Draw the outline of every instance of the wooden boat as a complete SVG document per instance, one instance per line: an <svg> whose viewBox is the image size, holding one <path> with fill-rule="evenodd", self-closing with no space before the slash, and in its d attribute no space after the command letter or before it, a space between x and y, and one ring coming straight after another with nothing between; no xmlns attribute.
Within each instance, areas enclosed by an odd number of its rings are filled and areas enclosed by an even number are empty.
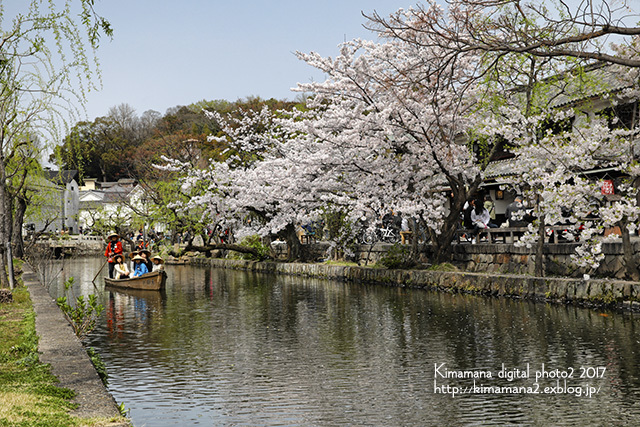
<svg viewBox="0 0 640 427"><path fill-rule="evenodd" d="M151 290L160 290L164 289L166 278L166 273L163 271L155 271L157 272L148 273L141 276L125 279L111 279L107 277L104 278L105 284L110 286L130 289Z"/></svg>

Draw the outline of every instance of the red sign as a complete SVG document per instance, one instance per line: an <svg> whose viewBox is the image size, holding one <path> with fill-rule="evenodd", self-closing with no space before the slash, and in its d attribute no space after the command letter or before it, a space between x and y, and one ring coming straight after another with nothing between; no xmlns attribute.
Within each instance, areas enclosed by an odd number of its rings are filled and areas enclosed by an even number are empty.
<svg viewBox="0 0 640 427"><path fill-rule="evenodd" d="M613 180L604 180L601 189L602 194L605 195L613 195L614 193L614 185Z"/></svg>

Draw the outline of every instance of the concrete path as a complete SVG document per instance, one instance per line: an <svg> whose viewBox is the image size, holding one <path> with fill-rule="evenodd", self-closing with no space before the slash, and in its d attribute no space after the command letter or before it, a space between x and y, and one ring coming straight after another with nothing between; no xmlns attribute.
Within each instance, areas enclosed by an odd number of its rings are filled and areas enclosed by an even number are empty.
<svg viewBox="0 0 640 427"><path fill-rule="evenodd" d="M101 417L108 418L120 416L115 400L105 388L79 339L75 335L72 328L46 289L39 281L31 266L25 263L23 267L23 280L30 293L36 315L36 331L39 338L39 345L40 361L51 365L52 372L60 382L60 386L74 390L77 394L74 400L79 406L72 414L81 417ZM128 423L113 423L108 426L128 426Z"/></svg>

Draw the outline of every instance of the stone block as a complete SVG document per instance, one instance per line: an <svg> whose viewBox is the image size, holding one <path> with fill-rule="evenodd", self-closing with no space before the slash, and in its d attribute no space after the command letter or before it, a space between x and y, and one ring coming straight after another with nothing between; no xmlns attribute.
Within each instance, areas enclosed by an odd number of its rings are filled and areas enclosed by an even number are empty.
<svg viewBox="0 0 640 427"><path fill-rule="evenodd" d="M575 286L575 299L581 300L585 300L588 299L589 295L589 290L590 286L588 281L579 281Z"/></svg>
<svg viewBox="0 0 640 427"><path fill-rule="evenodd" d="M610 284L610 289L614 298L617 300L622 300L625 296L625 283L614 282Z"/></svg>
<svg viewBox="0 0 640 427"><path fill-rule="evenodd" d="M591 282L587 292L589 297L596 300L600 300L608 293L609 287L601 283L595 282Z"/></svg>
<svg viewBox="0 0 640 427"><path fill-rule="evenodd" d="M559 291L560 291L558 295L559 296L568 300L574 300L575 298L577 284L580 282L574 281L567 281L562 283L562 287L559 286Z"/></svg>

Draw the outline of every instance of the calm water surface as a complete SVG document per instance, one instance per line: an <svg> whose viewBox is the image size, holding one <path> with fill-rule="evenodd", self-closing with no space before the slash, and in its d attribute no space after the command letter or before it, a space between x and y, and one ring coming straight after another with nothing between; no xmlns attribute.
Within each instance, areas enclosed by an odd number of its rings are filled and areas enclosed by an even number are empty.
<svg viewBox="0 0 640 427"><path fill-rule="evenodd" d="M282 426L573 425L640 425L640 333L638 316L508 300L444 294L412 290L182 266L167 266L168 279L166 293L106 290L100 279L95 289L91 282L103 259L79 259L57 264L58 270L50 272L52 295L62 292L61 281L74 275L77 293L98 293L106 309L86 344L97 349L109 368L109 389L117 401L125 403L136 426L212 425ZM510 380L498 376L503 366L514 376L529 373L529 377ZM490 378L471 379L450 377L489 374ZM536 380L535 375L544 372L547 377Z"/></svg>

